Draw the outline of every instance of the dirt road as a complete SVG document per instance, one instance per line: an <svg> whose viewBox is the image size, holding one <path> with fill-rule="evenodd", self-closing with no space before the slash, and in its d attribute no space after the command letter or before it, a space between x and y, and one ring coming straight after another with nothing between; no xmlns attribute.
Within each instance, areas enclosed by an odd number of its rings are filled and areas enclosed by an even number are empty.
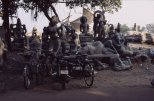
<svg viewBox="0 0 154 101"><path fill-rule="evenodd" d="M39 89L35 89L27 91L12 91L6 94L4 94L0 95L0 101L154 101L154 88L152 88L149 86L144 86L146 87L141 86L139 87L116 87L98 88L80 89L60 91L52 90Z"/></svg>
<svg viewBox="0 0 154 101"><path fill-rule="evenodd" d="M49 80L46 81L43 85L39 86L35 86L31 89L29 90L25 90L23 86L23 79L20 71L24 68L21 68L23 64L16 64L12 58L13 61L9 64L12 64L17 67L14 71L14 67L10 67L8 68L12 71L6 74L0 73L0 101L154 101L154 88L150 85L150 81L154 78L154 65L151 64L150 61L147 61L141 65L135 63L132 70L130 70L118 72L111 70L106 70L100 71L96 74L94 84L92 88L86 88L83 80L71 80L68 84L66 90L61 90L61 88L60 84L54 83L53 83ZM138 45L134 47L140 47ZM21 62L22 59L19 58Z"/></svg>

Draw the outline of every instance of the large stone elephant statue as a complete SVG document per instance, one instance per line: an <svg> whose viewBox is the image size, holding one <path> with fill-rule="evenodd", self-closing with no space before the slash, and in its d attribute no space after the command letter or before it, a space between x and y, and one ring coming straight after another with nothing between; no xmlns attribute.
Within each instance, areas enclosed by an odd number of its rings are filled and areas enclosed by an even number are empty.
<svg viewBox="0 0 154 101"><path fill-rule="evenodd" d="M130 63L129 64L125 64L121 59L119 56L119 54L114 54L117 53L113 50L109 48L105 48L104 45L105 44L103 44L99 41L94 41L96 42L85 43L85 45L79 49L79 53L80 52L84 54L95 55L93 56L98 55L96 56L100 55L102 56L102 59L99 59L99 61L107 60L105 59L103 57L107 55L107 56L109 60L107 61L103 61L109 64L110 66L111 67L115 70L119 71L122 70L130 69L131 67L131 62L129 61ZM97 57L96 58L97 60Z"/></svg>

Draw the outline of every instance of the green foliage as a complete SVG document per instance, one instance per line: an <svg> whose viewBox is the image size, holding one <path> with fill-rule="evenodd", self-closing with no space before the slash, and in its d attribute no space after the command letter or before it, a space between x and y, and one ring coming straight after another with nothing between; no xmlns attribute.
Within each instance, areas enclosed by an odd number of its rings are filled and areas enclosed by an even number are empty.
<svg viewBox="0 0 154 101"><path fill-rule="evenodd" d="M148 24L146 25L146 29L147 29L149 33L154 33L154 24Z"/></svg>
<svg viewBox="0 0 154 101"><path fill-rule="evenodd" d="M7 4L8 5L7 9L8 7L9 14L10 16L17 13L17 9L18 9L20 4L20 0L1 0L1 4L4 8L4 4ZM2 9L2 8L1 7L1 9Z"/></svg>
<svg viewBox="0 0 154 101"><path fill-rule="evenodd" d="M76 6L83 6L89 4L92 6L90 7L96 7L97 6L101 7L104 11L112 13L115 11L118 11L119 7L120 9L122 4L121 1L122 0L64 0L67 1L66 6L70 6L68 7L72 8Z"/></svg>
<svg viewBox="0 0 154 101"><path fill-rule="evenodd" d="M104 11L113 13L114 11L118 11L119 8L121 8L121 0L1 0L4 2L8 2L10 6L9 7L8 6L10 15L16 14L19 7L23 8L26 12L32 11L32 14L36 20L37 16L38 18L38 13L43 12L46 17L50 20L51 17L49 16L49 12L52 12L52 10L57 17L58 15L53 5L53 4L58 3L65 3L67 7L74 8L76 6L82 6L90 4L92 8L97 6L101 7Z"/></svg>
<svg viewBox="0 0 154 101"><path fill-rule="evenodd" d="M121 25L121 32L124 33L130 30L130 29L126 24L122 24L124 25Z"/></svg>

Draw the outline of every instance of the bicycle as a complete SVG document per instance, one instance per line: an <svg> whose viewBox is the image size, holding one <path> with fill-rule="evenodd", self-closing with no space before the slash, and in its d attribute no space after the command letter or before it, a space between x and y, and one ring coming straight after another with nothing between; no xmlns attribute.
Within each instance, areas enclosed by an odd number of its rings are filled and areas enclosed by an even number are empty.
<svg viewBox="0 0 154 101"><path fill-rule="evenodd" d="M90 63L93 61L88 59L88 55L84 54L77 54L73 56L67 56L63 57L67 60L68 60L69 70L69 75L72 77L79 78L83 78L85 82L85 84L89 87L93 85L94 79L94 69L92 64Z"/></svg>
<svg viewBox="0 0 154 101"><path fill-rule="evenodd" d="M24 85L25 89L29 89L33 80L34 80L34 76L35 78L36 84L39 85L42 79L43 82L43 75L44 67L43 69L41 65L42 65L40 58L40 54L39 56L40 53L39 52L41 51L37 50L33 50L28 52L31 53L27 56L28 60L28 61L25 66L24 69L23 73L24 81Z"/></svg>

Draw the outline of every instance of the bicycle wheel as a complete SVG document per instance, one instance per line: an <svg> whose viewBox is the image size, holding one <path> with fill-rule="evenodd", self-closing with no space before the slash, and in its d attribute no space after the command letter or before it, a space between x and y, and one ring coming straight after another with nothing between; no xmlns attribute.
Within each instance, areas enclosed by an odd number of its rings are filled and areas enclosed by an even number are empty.
<svg viewBox="0 0 154 101"><path fill-rule="evenodd" d="M24 85L25 89L29 89L31 84L30 75L29 66L27 64L24 68L23 77L24 75Z"/></svg>
<svg viewBox="0 0 154 101"><path fill-rule="evenodd" d="M89 87L93 85L94 79L94 71L93 66L89 63L87 64L86 64L83 71L85 72L83 72L84 74L84 78L85 84Z"/></svg>
<svg viewBox="0 0 154 101"><path fill-rule="evenodd" d="M151 82L151 84L154 88L154 78Z"/></svg>
<svg viewBox="0 0 154 101"><path fill-rule="evenodd" d="M66 89L66 82L62 82L62 89Z"/></svg>
<svg viewBox="0 0 154 101"><path fill-rule="evenodd" d="M36 72L36 85L39 85L40 84L40 75L37 69L37 72ZM38 69L38 68L37 68Z"/></svg>

